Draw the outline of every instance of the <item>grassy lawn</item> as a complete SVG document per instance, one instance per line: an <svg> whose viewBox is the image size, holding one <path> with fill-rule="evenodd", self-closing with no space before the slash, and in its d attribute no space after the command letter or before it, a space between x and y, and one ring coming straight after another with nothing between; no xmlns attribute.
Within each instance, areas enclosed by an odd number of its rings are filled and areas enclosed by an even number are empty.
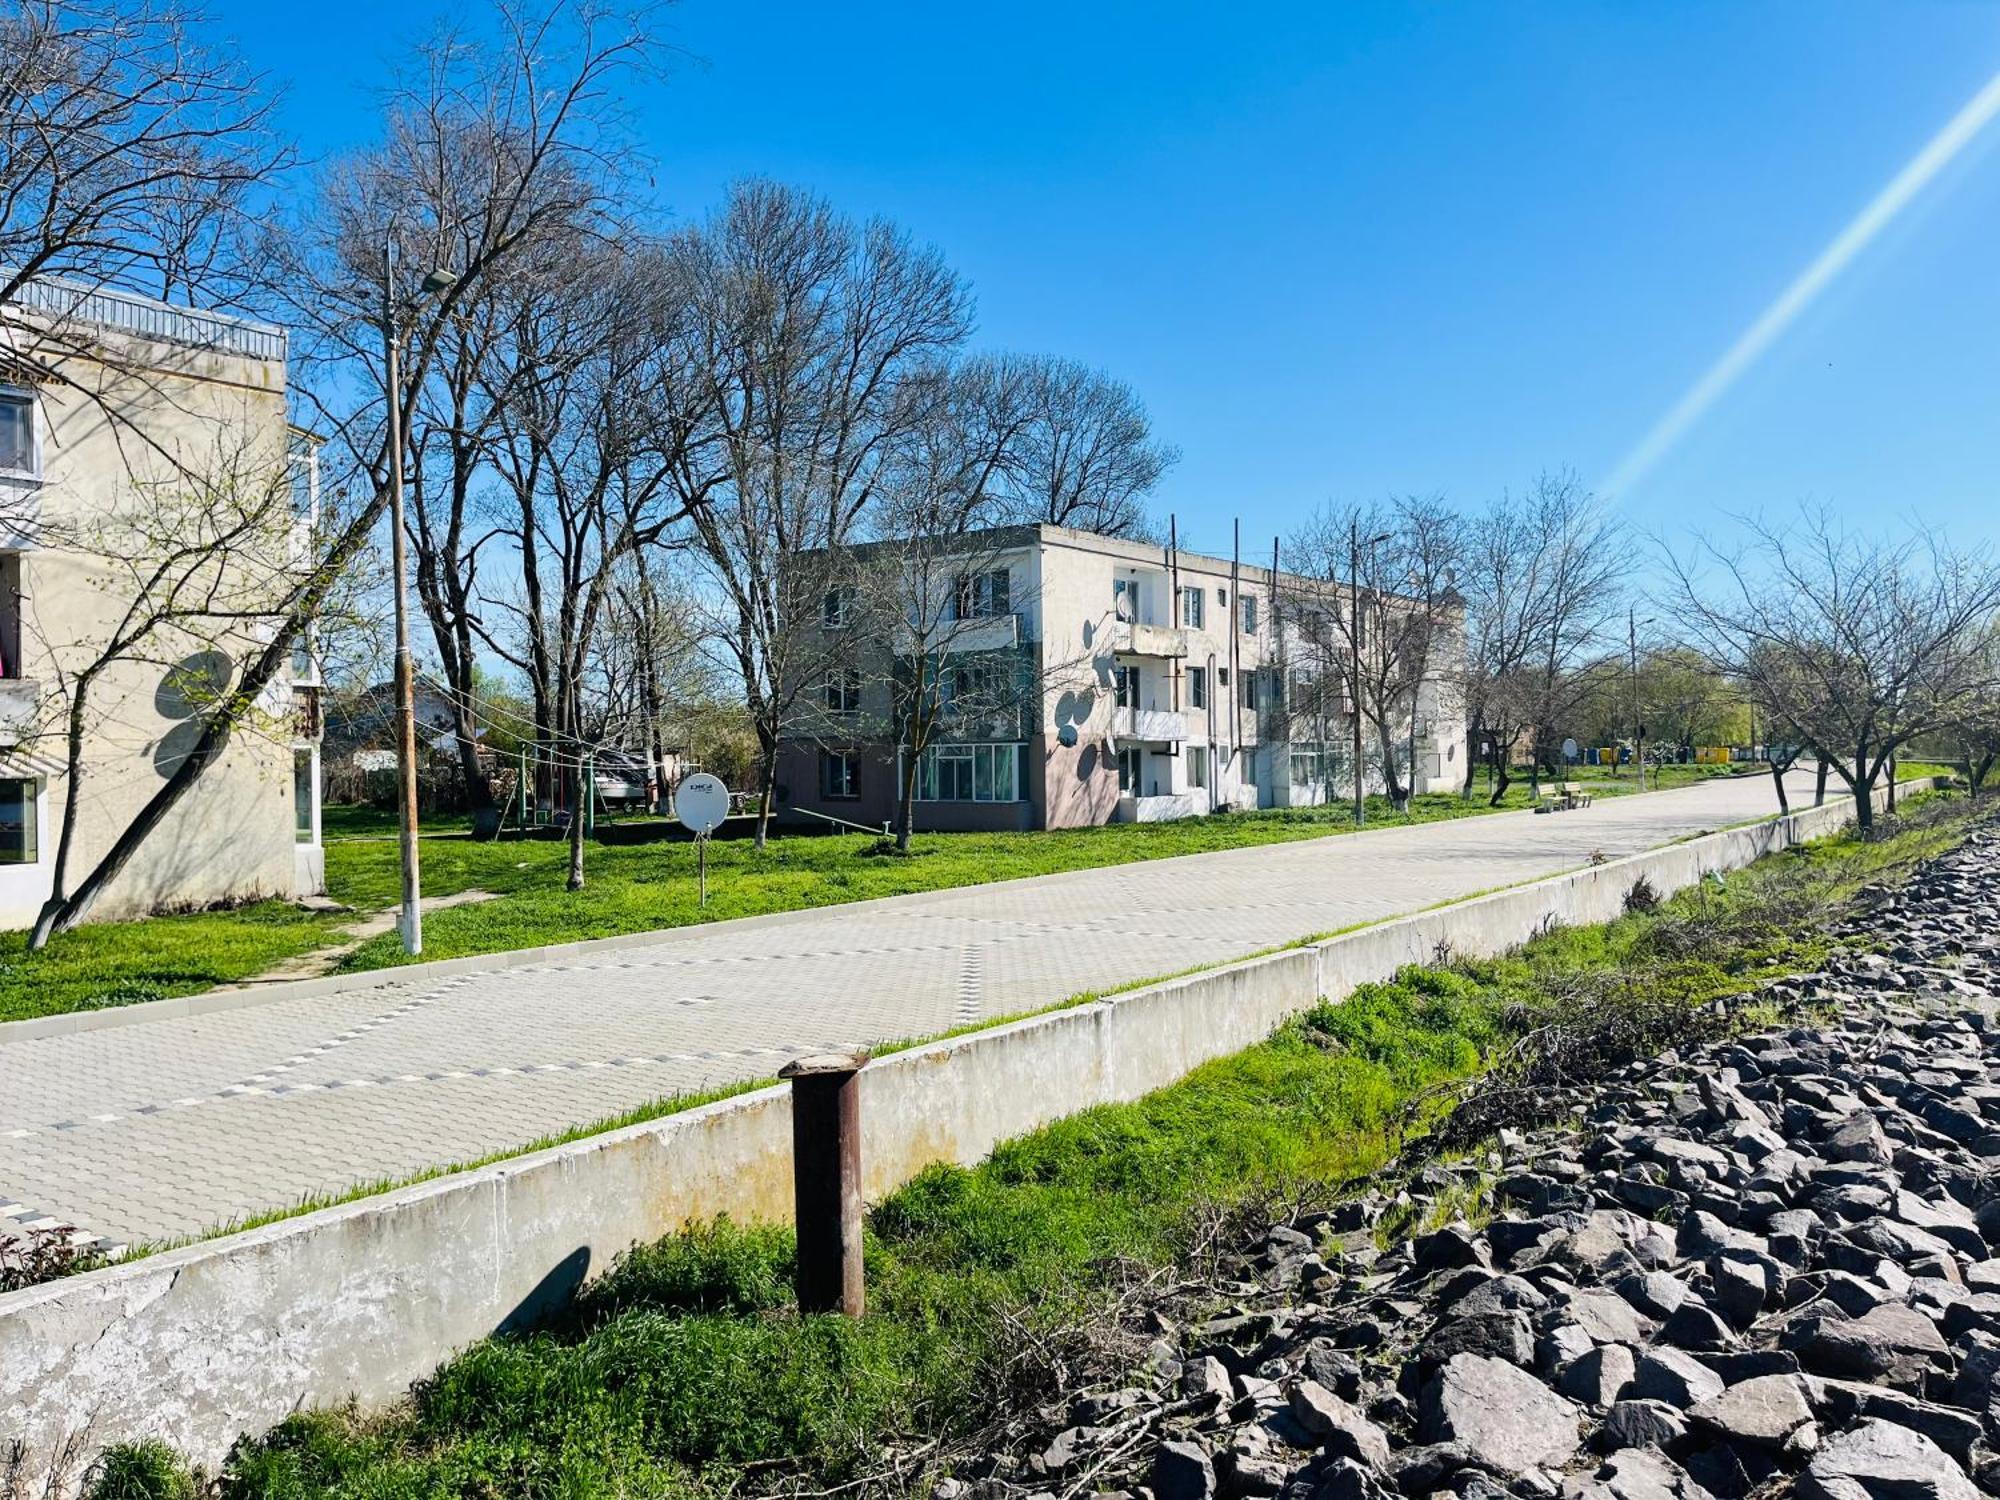
<svg viewBox="0 0 2000 1500"><path fill-rule="evenodd" d="M1964 804L1929 803L1884 841L1835 840L1781 856L1603 927L1559 930L1500 960L1418 968L1301 1016L1270 1039L1133 1104L1094 1108L1007 1144L976 1169L935 1167L873 1209L868 1224L869 1317L800 1317L790 1299L791 1239L785 1230L717 1225L633 1251L546 1332L489 1339L452 1360L390 1412L306 1411L232 1454L221 1487L226 1496L719 1495L738 1489L751 1466L814 1484L845 1480L888 1444L959 1435L991 1415L996 1398L1039 1403L1056 1388L1055 1361L1089 1365L1093 1340L1126 1278L1185 1265L1204 1230L1233 1207L1272 1200L1323 1205L1390 1156L1399 1130L1426 1123L1433 1085L1475 1075L1507 1045L1552 1015L1641 995L1663 1022L1648 1038L1655 1046L1683 1033L1702 1002L1820 961L1829 948L1823 924L1862 883L1895 876L1952 844L1965 828ZM106 1477L168 1476L172 1456L153 1449L118 1454ZM173 1492L99 1487L98 1495Z"/></svg>
<svg viewBox="0 0 2000 1500"><path fill-rule="evenodd" d="M565 891L566 847L555 839L476 843L465 835L463 818L434 821L421 847L424 891L433 896L479 888L500 898L426 916L426 959L458 957L1055 872L1350 832L1349 810L1340 807L1239 813L1177 822L1027 833L919 835L913 858L874 855L871 838L858 835L780 838L760 853L744 840L710 846L710 904L698 906L694 848L685 842L589 847L584 891ZM19 934L0 934L0 1021L188 994L249 977L336 939L340 922L277 902L235 910L85 926L32 956ZM330 895L361 911L392 907L399 898L394 814L370 808L329 807L323 818ZM1446 793L1417 797L1407 821L1378 797L1368 803L1369 827L1481 815L1490 810L1482 787L1470 801ZM362 946L342 966L363 971L404 962L398 940L391 934ZM1637 791L1635 776L1594 767L1566 772L1606 796ZM1674 766L1657 778L1670 788L1733 772L1731 767ZM1512 784L1503 811L1527 806L1531 799L1525 778Z"/></svg>

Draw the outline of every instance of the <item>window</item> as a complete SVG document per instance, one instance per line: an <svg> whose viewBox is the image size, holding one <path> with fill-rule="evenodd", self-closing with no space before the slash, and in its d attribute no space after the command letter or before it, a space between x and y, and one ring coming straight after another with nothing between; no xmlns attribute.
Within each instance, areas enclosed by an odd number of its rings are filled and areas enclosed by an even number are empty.
<svg viewBox="0 0 2000 1500"><path fill-rule="evenodd" d="M1113 590L1114 602L1114 614L1117 619L1130 622L1139 620L1139 580L1121 578L1114 580Z"/></svg>
<svg viewBox="0 0 2000 1500"><path fill-rule="evenodd" d="M858 711L860 706L861 681L858 670L850 668L832 668L827 671L824 686L825 709L834 714L850 714Z"/></svg>
<svg viewBox="0 0 2000 1500"><path fill-rule="evenodd" d="M852 623L855 610L855 597L853 589L847 586L836 586L827 590L822 600L822 625L826 628L844 628Z"/></svg>
<svg viewBox="0 0 2000 1500"><path fill-rule="evenodd" d="M1323 780L1324 762L1321 752L1317 748L1309 749L1293 748L1290 757L1290 780L1293 787L1309 788L1321 784Z"/></svg>
<svg viewBox="0 0 2000 1500"><path fill-rule="evenodd" d="M1206 669L1202 667L1192 667L1187 670L1189 704L1191 708L1202 709L1206 707L1207 699L1207 678Z"/></svg>
<svg viewBox="0 0 2000 1500"><path fill-rule="evenodd" d="M1257 601L1254 595L1239 595L1239 603L1242 633L1253 635L1257 633L1258 623Z"/></svg>
<svg viewBox="0 0 2000 1500"><path fill-rule="evenodd" d="M1216 600L1218 607L1226 613L1226 609L1228 601L1228 593L1225 587L1218 585L1216 589Z"/></svg>
<svg viewBox="0 0 2000 1500"><path fill-rule="evenodd" d="M1136 747L1128 747L1120 750L1117 758L1120 795L1140 796L1140 784L1142 761L1142 751Z"/></svg>
<svg viewBox="0 0 2000 1500"><path fill-rule="evenodd" d="M1225 667L1218 667L1216 672L1217 678L1217 685L1219 692L1223 698L1227 698L1227 690L1230 684L1230 670Z"/></svg>
<svg viewBox="0 0 2000 1500"><path fill-rule="evenodd" d="M852 752L822 751L820 755L820 791L823 798L831 800L851 800L859 797L859 758Z"/></svg>
<svg viewBox="0 0 2000 1500"><path fill-rule="evenodd" d="M1187 751L1187 775L1189 788L1202 789L1207 787L1208 753L1206 746L1190 746Z"/></svg>
<svg viewBox="0 0 2000 1500"><path fill-rule="evenodd" d="M37 782L29 779L0 779L0 864L34 864L38 862L38 825Z"/></svg>
<svg viewBox="0 0 2000 1500"><path fill-rule="evenodd" d="M39 477L35 436L35 408L33 398L23 392L0 390L0 471Z"/></svg>
<svg viewBox="0 0 2000 1500"><path fill-rule="evenodd" d="M1115 706L1121 708L1137 708L1139 695L1139 668L1134 665L1121 665L1114 668L1114 696Z"/></svg>
<svg viewBox="0 0 2000 1500"><path fill-rule="evenodd" d="M1182 590L1182 625L1189 628L1202 628L1204 620L1204 594L1199 586L1185 586Z"/></svg>
<svg viewBox="0 0 2000 1500"><path fill-rule="evenodd" d="M943 744L928 748L918 762L916 797L921 801L1015 802L1021 799L1019 770L1023 747L1017 744Z"/></svg>
<svg viewBox="0 0 2000 1500"><path fill-rule="evenodd" d="M294 793L295 835L297 843L309 845L316 842L314 809L317 796L316 755L309 747L294 750Z"/></svg>
<svg viewBox="0 0 2000 1500"><path fill-rule="evenodd" d="M1009 570L999 569L976 574L960 575L954 580L953 617L962 620L996 617L1010 613Z"/></svg>
<svg viewBox="0 0 2000 1500"><path fill-rule="evenodd" d="M23 674L21 652L23 558L19 553L0 553L0 679L19 679Z"/></svg>
<svg viewBox="0 0 2000 1500"><path fill-rule="evenodd" d="M1255 670L1243 672L1239 679L1239 697L1240 705L1243 709L1255 711L1259 705L1259 682L1262 672Z"/></svg>

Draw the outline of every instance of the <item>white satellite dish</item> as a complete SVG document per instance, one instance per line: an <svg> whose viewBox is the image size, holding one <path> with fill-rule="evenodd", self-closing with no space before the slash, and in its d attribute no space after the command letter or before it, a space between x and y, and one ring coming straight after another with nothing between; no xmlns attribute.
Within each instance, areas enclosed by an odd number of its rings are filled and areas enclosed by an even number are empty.
<svg viewBox="0 0 2000 1500"><path fill-rule="evenodd" d="M715 831L729 814L730 794L725 784L717 777L708 773L696 773L684 779L675 791L674 808L676 818L699 837L705 837Z"/></svg>
<svg viewBox="0 0 2000 1500"><path fill-rule="evenodd" d="M1115 617L1122 622L1132 622L1136 615L1134 595L1129 591L1122 591L1117 594L1115 601Z"/></svg>

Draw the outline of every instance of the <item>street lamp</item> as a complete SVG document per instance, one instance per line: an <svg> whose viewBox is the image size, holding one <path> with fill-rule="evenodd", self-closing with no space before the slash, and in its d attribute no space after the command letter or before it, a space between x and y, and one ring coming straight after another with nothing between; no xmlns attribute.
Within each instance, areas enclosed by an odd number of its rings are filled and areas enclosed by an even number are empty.
<svg viewBox="0 0 2000 1500"><path fill-rule="evenodd" d="M418 803L413 670L405 582L407 568L403 497L403 441L399 362L398 308L395 296L395 247L392 236L384 242L382 328L384 338L395 639L395 678L398 724L399 833L402 905L399 925L404 951L414 957L423 951L418 854ZM439 269L427 273L420 286L421 293L434 296L448 289L457 279L453 273Z"/></svg>
<svg viewBox="0 0 2000 1500"><path fill-rule="evenodd" d="M1361 551L1364 546L1371 549L1390 539L1390 533L1384 532L1363 541L1358 538L1358 520L1350 519L1350 661L1353 764L1353 817L1357 829L1365 823L1360 696L1360 677L1361 627L1358 578Z"/></svg>

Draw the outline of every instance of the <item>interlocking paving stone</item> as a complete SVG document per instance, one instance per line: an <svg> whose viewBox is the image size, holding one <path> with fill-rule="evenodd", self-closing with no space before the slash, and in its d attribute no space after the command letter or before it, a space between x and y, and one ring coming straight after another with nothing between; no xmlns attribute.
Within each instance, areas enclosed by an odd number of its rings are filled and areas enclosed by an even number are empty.
<svg viewBox="0 0 2000 1500"><path fill-rule="evenodd" d="M1507 814L1212 853L826 909L784 924L718 923L598 956L428 981L394 970L366 989L0 1044L0 1200L117 1243L188 1234L306 1198L498 1152L669 1096L768 1075L799 1052L923 1035L1263 949L1625 854L1773 812L1770 778L1755 775L1552 814ZM1810 802L1810 777L1797 777L1794 806Z"/></svg>

